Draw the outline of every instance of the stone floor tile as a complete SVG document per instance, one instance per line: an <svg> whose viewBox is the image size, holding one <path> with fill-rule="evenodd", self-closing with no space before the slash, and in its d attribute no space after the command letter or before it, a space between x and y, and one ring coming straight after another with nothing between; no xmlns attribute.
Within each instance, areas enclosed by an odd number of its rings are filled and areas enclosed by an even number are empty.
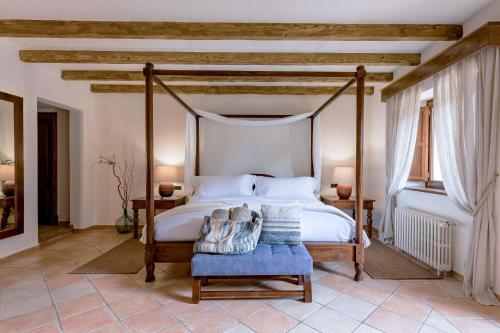
<svg viewBox="0 0 500 333"><path fill-rule="evenodd" d="M214 333L223 331L232 327L236 325L238 321L225 312L219 308L215 307L212 307L208 309L199 313L197 313L183 320L183 323L192 331L196 333Z"/></svg>
<svg viewBox="0 0 500 333"><path fill-rule="evenodd" d="M388 299L384 301L381 306L392 311L421 322L424 322L432 309L431 307L427 305L422 301L416 301L410 298L402 296L395 295L391 295Z"/></svg>
<svg viewBox="0 0 500 333"><path fill-rule="evenodd" d="M327 307L349 316L357 320L362 321L368 317L377 307L376 305L367 302L356 298L346 294L343 294L331 302L327 304Z"/></svg>
<svg viewBox="0 0 500 333"><path fill-rule="evenodd" d="M244 324L252 329L256 332L261 333L277 333L286 332L299 323L296 320L280 311L270 307L267 307L253 314L244 320Z"/></svg>
<svg viewBox="0 0 500 333"><path fill-rule="evenodd" d="M267 304L259 300L225 300L223 301L217 301L215 304L225 311L238 320L242 321L243 320L254 313L268 306Z"/></svg>
<svg viewBox="0 0 500 333"><path fill-rule="evenodd" d="M367 319L366 319L365 323L371 326L381 330L387 333L414 333L418 332L422 325L422 324L410 318L401 315L386 309L380 307Z"/></svg>
<svg viewBox="0 0 500 333"><path fill-rule="evenodd" d="M351 332L360 325L360 322L350 317L328 308L324 307L305 320L304 323L321 332L336 332L340 333L345 332Z"/></svg>
<svg viewBox="0 0 500 333"><path fill-rule="evenodd" d="M56 307L60 318L62 319L78 314L92 310L105 305L105 302L97 292L92 292L92 293L85 295L60 303L56 303Z"/></svg>
<svg viewBox="0 0 500 333"><path fill-rule="evenodd" d="M90 332L104 327L112 324L115 319L110 310L104 307L94 309L62 320L61 325L65 333L81 333Z"/></svg>
<svg viewBox="0 0 500 333"><path fill-rule="evenodd" d="M283 312L300 321L302 321L320 309L322 305L316 302L306 303L300 300L288 299L284 299L273 303L273 307Z"/></svg>
<svg viewBox="0 0 500 333"><path fill-rule="evenodd" d="M134 316L129 317L123 321L129 332L133 333L138 332L157 332L168 327L173 325L177 323L177 321L167 310L160 306L138 314Z"/></svg>

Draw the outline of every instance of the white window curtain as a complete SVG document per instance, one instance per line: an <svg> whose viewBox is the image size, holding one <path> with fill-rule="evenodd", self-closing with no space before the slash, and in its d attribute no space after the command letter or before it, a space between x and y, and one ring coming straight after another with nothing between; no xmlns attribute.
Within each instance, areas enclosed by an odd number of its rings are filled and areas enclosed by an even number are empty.
<svg viewBox="0 0 500 333"><path fill-rule="evenodd" d="M475 298L479 303L488 305L499 304L493 292L495 267L498 262L495 258L495 244L496 240L493 215L494 207L494 189L497 176L497 140L498 116L500 105L500 48L488 48L434 75L434 92L433 126L435 126L435 140L439 155L439 161L447 194L454 203L473 217L472 233L469 254L465 264L464 287L467 295Z"/></svg>
<svg viewBox="0 0 500 333"><path fill-rule="evenodd" d="M312 144L312 153L313 169L314 177L317 181L317 186L316 191L319 196L321 185L321 177L322 173L321 156L321 134L320 129L321 125L320 120L321 116L318 116L313 119L313 136L311 144Z"/></svg>
<svg viewBox="0 0 500 333"><path fill-rule="evenodd" d="M388 99L386 106L386 181L387 180L385 205L380 228L380 239L385 242L392 242L394 235L394 212L396 205L396 195L404 188L410 172L416 141L420 108L420 98L421 90L419 85L415 85Z"/></svg>
<svg viewBox="0 0 500 333"><path fill-rule="evenodd" d="M185 153L184 176L184 188L187 195L190 196L193 192L191 181L191 177L195 176L196 150L196 117L187 111L186 116L186 125L185 148Z"/></svg>

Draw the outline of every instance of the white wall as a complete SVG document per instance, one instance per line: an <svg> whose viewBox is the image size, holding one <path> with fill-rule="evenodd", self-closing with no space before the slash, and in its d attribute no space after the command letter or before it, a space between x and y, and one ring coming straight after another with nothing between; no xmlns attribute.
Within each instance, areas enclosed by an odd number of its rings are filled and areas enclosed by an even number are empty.
<svg viewBox="0 0 500 333"><path fill-rule="evenodd" d="M9 93L20 96L24 98L24 129L25 205L25 232L20 235L0 240L0 252L2 257L36 245L38 245L37 232L37 99L40 98L60 103L67 106L70 110L79 112L77 124L72 124L76 129L76 137L81 137L85 143L77 147L76 153L80 158L71 164L72 168L81 161L81 166L75 169L75 193L74 197L77 201L72 203L71 221L78 227L92 225L94 221L93 196L93 183L91 178L92 160L94 145L94 138L91 132L93 125L94 101L93 96L89 91L88 84L62 82L59 72L50 65L37 64L37 65L26 64L19 61L18 48L14 41L10 39L0 39L0 90Z"/></svg>
<svg viewBox="0 0 500 333"><path fill-rule="evenodd" d="M38 108L38 112L57 113L57 213L59 222L70 222L70 149L69 120L69 111L63 109L42 105L44 106Z"/></svg>
<svg viewBox="0 0 500 333"><path fill-rule="evenodd" d="M140 94L101 94L96 96L97 110L95 122L95 138L99 145L95 152L94 160L97 160L99 154L119 154L124 138L129 142L136 142L137 164L137 185L134 196L144 196L145 135L144 120L144 96ZM323 113L321 118L322 170L322 187L326 193L333 192L330 188L333 165L355 165L355 96L342 96ZM191 106L212 112L250 114L262 113L275 114L294 114L316 110L329 96L281 96L237 95L184 95L183 97ZM155 95L155 142L154 153L157 164L166 164L183 165L185 142L185 111L166 95ZM98 164L94 169L96 196L96 224L112 224L121 213L119 199L116 193L115 180L111 177L110 170ZM370 189L369 176L371 172L370 161L371 138L369 125L374 107L377 111L376 117L385 109L380 101L379 93L366 97L365 160L365 174L367 178L366 195L379 197L378 191Z"/></svg>

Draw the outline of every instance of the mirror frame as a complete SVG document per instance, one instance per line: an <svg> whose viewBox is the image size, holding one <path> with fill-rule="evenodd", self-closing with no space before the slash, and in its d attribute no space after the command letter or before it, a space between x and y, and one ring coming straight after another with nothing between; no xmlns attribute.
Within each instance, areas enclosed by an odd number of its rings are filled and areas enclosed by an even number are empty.
<svg viewBox="0 0 500 333"><path fill-rule="evenodd" d="M14 150L15 172L15 207L14 207L16 226L15 228L0 231L0 239L3 239L24 233L24 166L23 143L23 98L18 96L2 92L0 92L0 100L2 100L13 103L14 109Z"/></svg>

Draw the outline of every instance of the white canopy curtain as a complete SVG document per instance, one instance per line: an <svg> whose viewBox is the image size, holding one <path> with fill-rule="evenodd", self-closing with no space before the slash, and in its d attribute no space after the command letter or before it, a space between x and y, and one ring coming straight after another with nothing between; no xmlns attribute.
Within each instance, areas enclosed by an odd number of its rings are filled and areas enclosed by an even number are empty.
<svg viewBox="0 0 500 333"><path fill-rule="evenodd" d="M385 204L380 229L380 239L385 242L392 242L394 235L394 225L393 218L396 205L396 196L404 187L407 181L410 171L416 142L420 109L420 85L416 85L405 90L389 99L386 105L386 175L387 179Z"/></svg>
<svg viewBox="0 0 500 333"><path fill-rule="evenodd" d="M213 113L200 110L194 110L198 115L204 118L220 123L228 125L253 127L260 126L277 126L295 123L306 119L312 116L314 112L309 112L277 119L266 119L262 120L252 119L244 119L244 115L240 118L232 118L226 117ZM192 194L192 189L190 183L190 179L195 173L196 151L196 117L190 113L186 114L186 142L185 165L185 187L188 194ZM314 176L318 181L318 185L317 192L319 193L321 178L321 159L320 136L320 116L316 116L313 121L312 154Z"/></svg>
<svg viewBox="0 0 500 333"><path fill-rule="evenodd" d="M496 239L493 214L494 208L494 188L497 175L497 134L500 106L500 48L488 48L434 75L434 95L433 124L435 128L435 140L439 155L439 161L447 194L454 203L473 217L472 234L469 253L465 266L464 287L467 295L475 298L479 303L488 305L499 304L493 292L494 283L495 265L498 261L495 257L495 245Z"/></svg>

